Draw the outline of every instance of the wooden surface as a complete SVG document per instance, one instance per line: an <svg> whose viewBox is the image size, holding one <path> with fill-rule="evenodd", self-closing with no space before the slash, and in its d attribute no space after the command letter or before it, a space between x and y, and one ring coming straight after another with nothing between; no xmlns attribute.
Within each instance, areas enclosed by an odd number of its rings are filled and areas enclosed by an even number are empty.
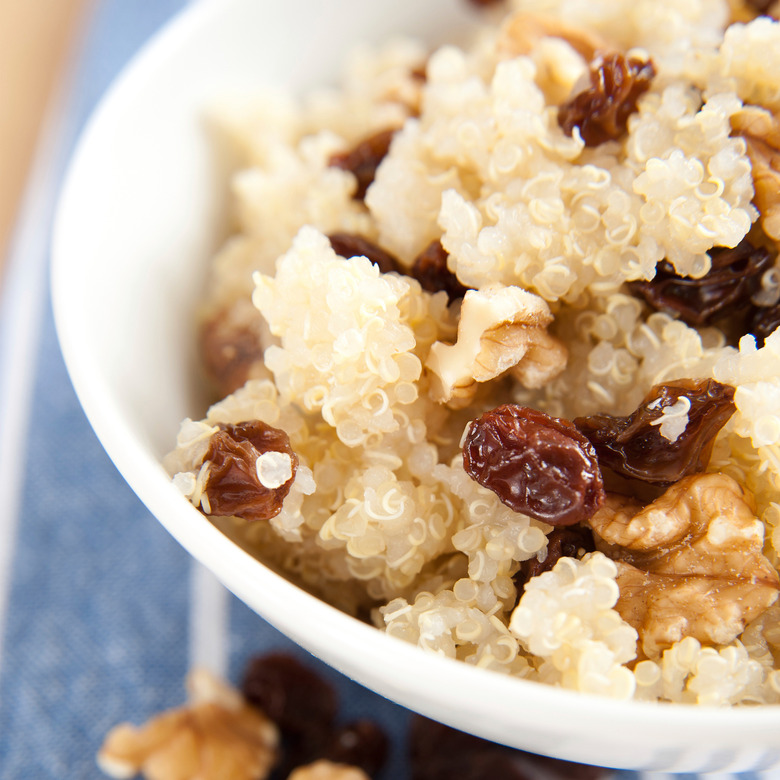
<svg viewBox="0 0 780 780"><path fill-rule="evenodd" d="M9 241L47 106L61 81L61 77L84 20L89 0L0 0L0 283Z"/></svg>

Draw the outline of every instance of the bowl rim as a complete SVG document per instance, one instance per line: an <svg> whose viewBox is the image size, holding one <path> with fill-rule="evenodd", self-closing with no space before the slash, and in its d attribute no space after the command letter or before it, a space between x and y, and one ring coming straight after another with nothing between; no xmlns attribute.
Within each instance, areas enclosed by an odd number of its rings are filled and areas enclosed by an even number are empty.
<svg viewBox="0 0 780 780"><path fill-rule="evenodd" d="M375 675L369 671L370 660L355 664L352 643L359 641L369 659L378 655L392 664L392 679L402 680L404 672L416 667L416 679L425 679L452 708L451 726L464 728L456 710L471 695L500 706L504 713L514 698L523 710L553 709L559 717L554 729L563 734L568 726L587 722L621 723L625 728L655 734L707 734L710 742L720 735L733 742L735 730L743 735L780 727L780 705L724 707L629 700L620 701L506 676L425 651L363 623L290 583L247 553L203 517L172 484L161 463L156 460L127 421L95 356L83 349L70 298L72 264L78 257L70 224L85 205L80 199L83 171L88 167L94 142L129 95L141 89L163 63L190 40L190 35L208 26L211 19L252 0L198 0L183 7L142 45L112 82L83 128L67 168L57 205L51 241L51 291L56 330L65 363L78 398L95 433L118 470L153 515L192 556L214 572L223 584L263 617L295 641L336 668L370 688ZM406 686L399 682L385 686L377 692L409 708ZM284 616L302 613L309 619L307 631L303 633ZM267 608L261 613L248 595L262 586ZM476 733L489 739L507 741L486 723ZM428 715L427 706L413 708Z"/></svg>

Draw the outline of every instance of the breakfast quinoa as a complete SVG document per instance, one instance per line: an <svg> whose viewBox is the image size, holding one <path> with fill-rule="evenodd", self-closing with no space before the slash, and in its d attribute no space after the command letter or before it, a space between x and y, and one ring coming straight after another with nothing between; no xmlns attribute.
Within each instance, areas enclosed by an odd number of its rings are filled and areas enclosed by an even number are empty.
<svg viewBox="0 0 780 780"><path fill-rule="evenodd" d="M243 155L233 182L235 231L214 261L199 324L203 359L218 400L201 421L185 420L165 466L193 505L250 552L306 589L402 640L495 672L610 697L720 705L780 702L780 268L780 29L772 4L719 0L515 0L486 7L470 46L430 49L407 39L353 52L340 85L297 98L273 93L254 103L221 107L219 125Z"/></svg>

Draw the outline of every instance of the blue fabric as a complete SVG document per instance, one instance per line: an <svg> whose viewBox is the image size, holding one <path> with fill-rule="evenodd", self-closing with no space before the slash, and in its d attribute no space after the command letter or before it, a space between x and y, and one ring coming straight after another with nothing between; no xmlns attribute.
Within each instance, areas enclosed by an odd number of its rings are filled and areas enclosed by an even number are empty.
<svg viewBox="0 0 780 780"><path fill-rule="evenodd" d="M142 722L161 710L181 704L188 665L192 562L136 498L115 469L92 432L71 387L56 339L48 294L42 286L43 302L27 435L24 476L11 557L8 598L0 662L0 778L7 780L101 779L94 757L107 731L119 721ZM115 75L139 46L186 2L182 0L102 0L97 3L85 37L62 125L62 152L49 176L54 188L79 130ZM393 749L389 763L378 780L401 780L408 776L404 740L410 714L322 665L297 647L231 596L228 613L229 677L237 683L250 656L275 649L293 652L332 682L339 692L343 720L366 717L379 721L391 738ZM53 192L34 215L40 231L49 231ZM39 262L44 270L49 259L13 257L12 262ZM0 422L19 412L11 407L0 409ZM16 323L0 321L12 337Z"/></svg>
<svg viewBox="0 0 780 780"><path fill-rule="evenodd" d="M141 721L150 714L181 700L187 657L189 558L147 512L112 465L87 423L69 382L57 341L46 287L28 436L25 475L13 554L0 676L0 776L4 778L57 779L102 777L93 758L108 728L125 719ZM72 97L60 131L68 134L67 149L96 102L125 61L156 28L184 4L178 0L98 3L80 58ZM40 214L40 230L49 230L50 212ZM49 198L38 206L44 212Z"/></svg>

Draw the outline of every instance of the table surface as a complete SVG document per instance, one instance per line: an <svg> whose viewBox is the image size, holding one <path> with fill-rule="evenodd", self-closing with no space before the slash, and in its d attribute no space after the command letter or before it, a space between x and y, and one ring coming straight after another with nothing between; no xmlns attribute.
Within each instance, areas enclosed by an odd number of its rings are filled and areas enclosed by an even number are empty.
<svg viewBox="0 0 780 780"><path fill-rule="evenodd" d="M7 191L2 206L12 213L13 240L0 292L0 493L4 500L0 526L0 778L7 780L97 780L102 777L94 758L106 732L119 721L143 722L153 714L182 703L184 676L193 665L207 665L236 683L251 656L277 650L293 653L332 683L339 693L343 720L365 717L378 721L389 734L393 747L388 765L375 780L404 780L408 775L404 741L411 713L355 684L307 655L233 597L179 547L142 505L112 465L84 417L67 376L56 338L47 285L49 235L58 188L81 127L118 72L149 36L187 3L183 0L0 0L0 33L12 48L38 25L37 54L28 53L26 82L36 88L0 83L0 101L16 94L6 106L24 107L26 131L14 130L28 148L3 152L23 169L34 145L36 161L26 176L26 196L20 211ZM4 73L11 54L0 44L0 72ZM615 777L636 778L634 773L615 773ZM51 13L45 24L35 14Z"/></svg>
<svg viewBox="0 0 780 780"><path fill-rule="evenodd" d="M47 110L78 45L91 0L0 0L0 75L0 108L0 169L3 173L0 183L0 279L7 254L7 249L42 125L45 120Z"/></svg>

